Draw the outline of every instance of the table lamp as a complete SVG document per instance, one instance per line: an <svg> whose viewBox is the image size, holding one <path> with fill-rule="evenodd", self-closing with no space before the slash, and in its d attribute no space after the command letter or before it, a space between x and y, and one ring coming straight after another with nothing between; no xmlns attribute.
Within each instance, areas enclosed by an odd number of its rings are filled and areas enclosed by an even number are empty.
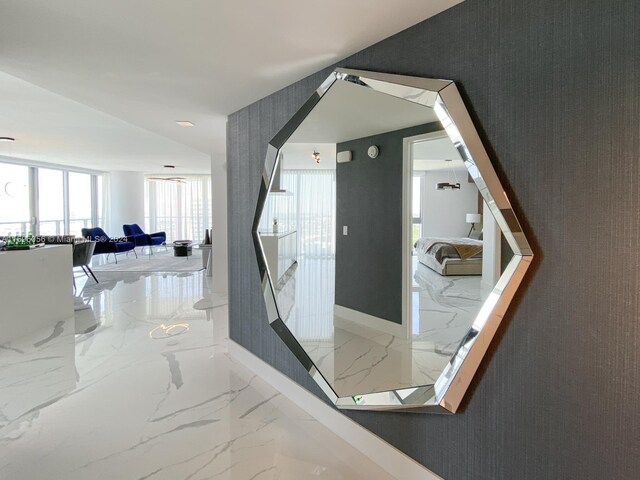
<svg viewBox="0 0 640 480"><path fill-rule="evenodd" d="M482 219L482 215L478 213L467 213L466 216L466 223L470 223L471 227L469 231L468 235L469 237L475 228L475 223L480 223Z"/></svg>

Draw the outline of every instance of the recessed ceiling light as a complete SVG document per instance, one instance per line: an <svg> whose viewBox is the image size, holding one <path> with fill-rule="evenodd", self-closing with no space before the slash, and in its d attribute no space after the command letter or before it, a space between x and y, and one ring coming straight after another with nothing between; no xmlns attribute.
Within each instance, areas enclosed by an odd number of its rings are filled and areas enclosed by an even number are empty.
<svg viewBox="0 0 640 480"><path fill-rule="evenodd" d="M188 121L176 121L177 124L181 126L188 127L193 127L194 125L192 122Z"/></svg>
<svg viewBox="0 0 640 480"><path fill-rule="evenodd" d="M0 137L0 142L14 142L15 140L15 138L11 137Z"/></svg>

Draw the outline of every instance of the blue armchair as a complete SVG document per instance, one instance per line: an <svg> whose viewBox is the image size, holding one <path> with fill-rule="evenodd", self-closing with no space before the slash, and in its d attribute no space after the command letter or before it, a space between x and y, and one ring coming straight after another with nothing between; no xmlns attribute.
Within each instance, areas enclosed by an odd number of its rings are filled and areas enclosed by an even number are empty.
<svg viewBox="0 0 640 480"><path fill-rule="evenodd" d="M151 254L152 248L154 246L164 245L166 249L166 232L158 232L147 234L142 230L138 224L125 224L123 227L123 231L125 235L134 239L136 247L149 247L149 254Z"/></svg>
<svg viewBox="0 0 640 480"><path fill-rule="evenodd" d="M114 254L115 261L117 264L117 254L128 252L133 250L137 259L137 254L135 251L135 243L133 237L119 238L110 238L100 227L93 228L82 228L82 236L86 239L97 242L93 253L94 255L101 254Z"/></svg>

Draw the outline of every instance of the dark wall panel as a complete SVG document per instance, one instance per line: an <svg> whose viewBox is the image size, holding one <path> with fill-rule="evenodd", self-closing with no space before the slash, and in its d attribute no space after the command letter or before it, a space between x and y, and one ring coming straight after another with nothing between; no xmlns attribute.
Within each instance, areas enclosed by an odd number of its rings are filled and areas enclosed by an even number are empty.
<svg viewBox="0 0 640 480"><path fill-rule="evenodd" d="M447 417L411 414L352 412L351 417L448 480L636 479L640 470L640 246L640 69L639 42L640 1L470 0L340 62L345 67L456 80L536 251L536 262L490 349L461 413ZM321 393L267 324L250 233L267 142L330 72L327 68L230 116L228 146L230 280L230 337L321 397Z"/></svg>
<svg viewBox="0 0 640 480"><path fill-rule="evenodd" d="M403 138L443 129L437 122L352 140L337 145L337 152L351 150L353 157L352 162L336 165L336 233L335 304L400 324L402 323L402 252ZM375 159L368 158L367 150L371 145L379 146L379 156ZM348 235L344 236L342 228L348 225Z"/></svg>

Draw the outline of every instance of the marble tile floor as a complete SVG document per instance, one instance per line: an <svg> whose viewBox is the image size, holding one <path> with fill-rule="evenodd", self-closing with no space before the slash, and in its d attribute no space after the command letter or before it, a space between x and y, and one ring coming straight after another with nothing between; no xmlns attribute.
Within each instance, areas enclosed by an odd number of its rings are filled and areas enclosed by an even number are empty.
<svg viewBox="0 0 640 480"><path fill-rule="evenodd" d="M479 276L443 276L414 261L412 281L412 321L410 338L404 338L337 318L333 314L335 269L333 260L301 260L289 278L278 290L278 300L284 321L316 366L338 395L343 397L434 384L457 349L491 290L481 285Z"/></svg>
<svg viewBox="0 0 640 480"><path fill-rule="evenodd" d="M79 296L90 308L79 309L74 317L12 343L0 346L0 478L4 480L165 480L390 479L390 475L316 421L258 377L227 356L227 306L204 310L193 309L193 305L209 294L208 278L202 272L173 274L101 273L99 285L78 277Z"/></svg>
<svg viewBox="0 0 640 480"><path fill-rule="evenodd" d="M185 257L178 257L174 256L173 247L169 245L166 251L164 247L155 247L151 255L148 254L148 248L142 249L138 248L137 257L131 252L118 255L118 262L116 263L113 254L107 255L102 254L94 256L91 263L94 272L192 272L202 270L204 267L202 261L202 250L195 245L192 250L192 255Z"/></svg>

